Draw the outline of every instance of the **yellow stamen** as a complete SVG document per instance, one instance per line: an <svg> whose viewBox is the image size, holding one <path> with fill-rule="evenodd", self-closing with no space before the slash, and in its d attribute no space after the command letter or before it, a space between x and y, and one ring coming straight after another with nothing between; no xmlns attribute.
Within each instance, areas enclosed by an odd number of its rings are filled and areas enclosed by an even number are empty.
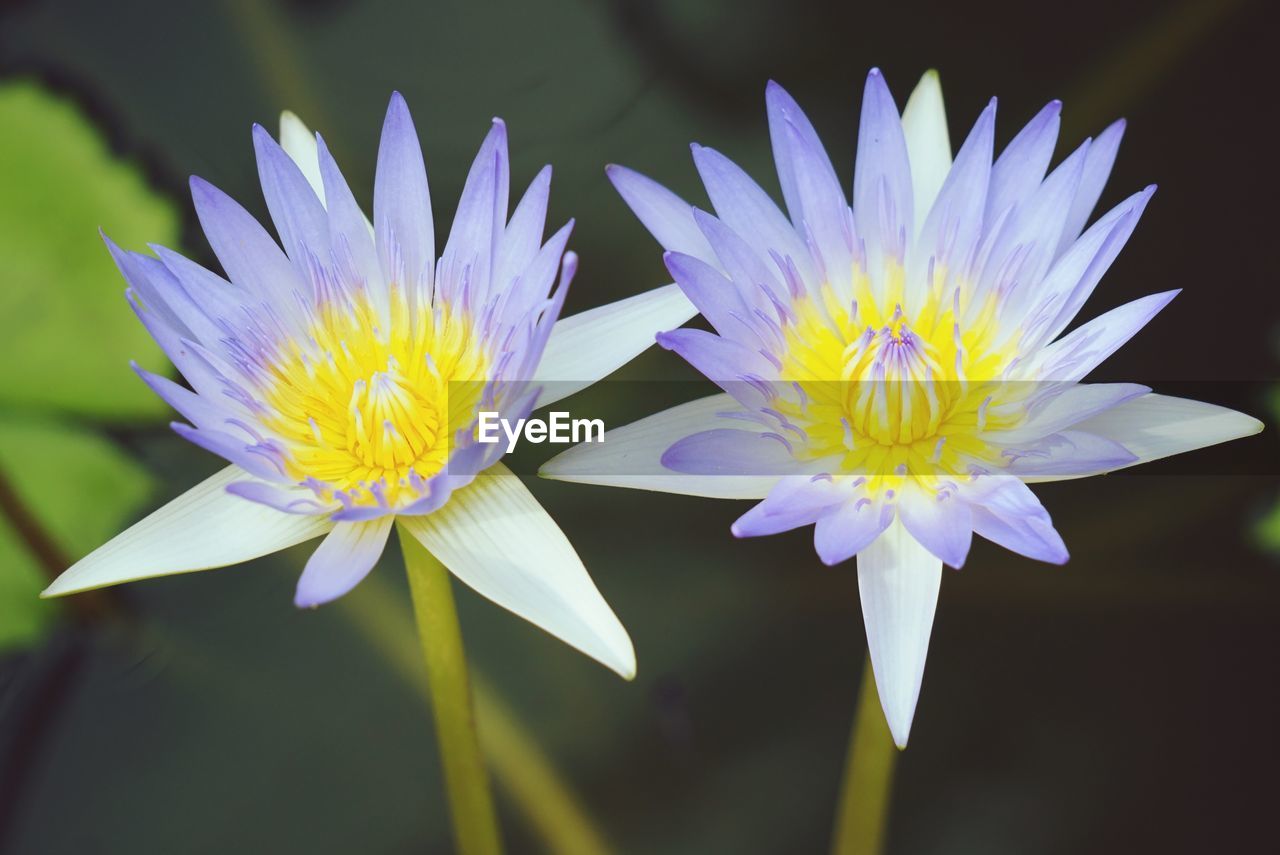
<svg viewBox="0 0 1280 855"><path fill-rule="evenodd" d="M906 305L900 270L878 300L864 275L854 278L854 301L846 306L826 287L818 300L804 296L793 306L796 322L787 325L780 380L801 385L801 401L778 404L779 412L806 432L809 441L797 448L809 458L837 457L842 472L867 477L870 491L899 491L907 478L935 480L939 476L963 476L975 461L993 461L998 452L980 438L981 431L1010 427L1009 417L997 418L991 411L991 400L1004 401L1021 394L1000 378L1017 354L1017 339L1001 340L995 321L996 303L993 297L971 307L935 285L946 278L936 274L928 296L915 307Z"/></svg>
<svg viewBox="0 0 1280 855"><path fill-rule="evenodd" d="M262 397L270 413L263 424L286 442L288 475L302 482L312 477L326 486L325 499L344 491L356 505L371 505L378 501L369 487L382 482L384 499L393 507L417 496L411 482L437 474L447 462L454 431L467 423L481 396L489 361L471 334L471 319L426 304L413 308L394 294L385 318L365 299L345 311L321 311L304 340L292 341L268 364L269 381Z"/></svg>

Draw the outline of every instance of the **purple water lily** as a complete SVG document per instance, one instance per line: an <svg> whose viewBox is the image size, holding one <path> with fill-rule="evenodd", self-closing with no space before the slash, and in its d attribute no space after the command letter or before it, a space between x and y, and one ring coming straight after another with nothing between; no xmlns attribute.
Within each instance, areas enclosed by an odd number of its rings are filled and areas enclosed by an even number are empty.
<svg viewBox="0 0 1280 855"><path fill-rule="evenodd" d="M560 530L519 479L499 462L505 446L476 442L475 424L481 408L514 419L607 375L651 344L655 331L685 322L695 310L673 285L563 320L558 319L577 260L566 248L571 223L543 241L551 168L541 170L509 217L507 127L496 119L469 172L447 242L437 260L425 164L407 107L398 93L390 101L378 154L371 224L324 144L289 113L282 119L283 148L260 126L253 135L262 187L280 244L232 199L198 177L190 182L197 213L226 279L159 245L150 256L107 244L129 284L127 294L138 315L191 387L140 370L144 380L188 421L173 426L186 439L230 461L230 466L130 528L68 569L44 593L51 597L138 579L236 564L325 534L298 582L296 604L311 607L345 594L374 567L395 520L469 586L624 675L635 674L631 642Z"/></svg>
<svg viewBox="0 0 1280 855"><path fill-rule="evenodd" d="M851 204L810 121L781 87L771 83L766 94L769 129L786 213L741 169L715 150L694 145L692 155L716 213L696 209L653 181L621 166L608 171L620 194L663 247L669 272L715 330L677 329L658 338L725 391L607 433L604 444L571 448L542 469L549 478L706 496L762 500L733 523L733 534L747 538L813 525L816 553L830 565L858 556L858 579L871 659L884 711L897 744L905 746L916 707L943 565L962 566L975 533L1030 558L1062 564L1068 550L1028 483L1098 474L1257 432L1258 420L1214 405L1153 394L1145 386L1079 382L1139 330L1177 293L1164 292L1118 307L1063 335L1133 231L1155 188L1146 187L1086 226L1110 172L1125 125L1118 121L1049 170L1059 126L1059 102L1048 103L996 158L994 151L995 100L983 111L953 160L937 75L926 74L900 115L881 73L873 69L865 83Z"/></svg>

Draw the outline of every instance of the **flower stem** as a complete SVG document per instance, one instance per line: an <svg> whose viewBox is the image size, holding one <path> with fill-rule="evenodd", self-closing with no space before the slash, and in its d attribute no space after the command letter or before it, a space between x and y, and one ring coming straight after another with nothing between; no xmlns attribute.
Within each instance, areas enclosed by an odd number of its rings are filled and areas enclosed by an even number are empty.
<svg viewBox="0 0 1280 855"><path fill-rule="evenodd" d="M461 634L448 571L410 534L400 527L400 537L429 684L436 731L457 849L461 855L494 855L502 849L487 770L480 749L473 712L471 692Z"/></svg>
<svg viewBox="0 0 1280 855"><path fill-rule="evenodd" d="M471 671L474 708L481 745L498 791L505 794L539 840L544 851L564 855L608 855L614 850L601 828L596 826L579 798L498 691L478 670ZM357 632L378 651L390 668L418 691L425 703L430 704L430 689L423 675L414 626L399 596L379 577L374 574L336 604Z"/></svg>
<svg viewBox="0 0 1280 855"><path fill-rule="evenodd" d="M869 657L864 664L857 706L849 744L837 813L832 852L836 855L879 855L883 849L894 770L897 752L880 706L871 663Z"/></svg>

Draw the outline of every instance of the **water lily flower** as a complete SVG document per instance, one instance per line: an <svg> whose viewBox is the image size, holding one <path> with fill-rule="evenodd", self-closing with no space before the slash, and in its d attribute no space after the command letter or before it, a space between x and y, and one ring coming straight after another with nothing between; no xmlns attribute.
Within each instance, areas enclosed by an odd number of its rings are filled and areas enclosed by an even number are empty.
<svg viewBox="0 0 1280 855"><path fill-rule="evenodd" d="M296 605L315 606L344 595L372 570L396 521L468 586L629 678L636 671L632 643L562 532L519 479L498 461L506 447L474 441L475 414L482 407L516 419L610 373L651 344L654 332L685 321L695 311L674 285L559 320L577 258L566 249L572 222L543 242L551 169L540 171L508 219L509 164L506 126L495 119L469 172L447 241L437 260L426 169L409 111L397 93L387 110L377 161L371 224L362 211L323 141L286 113L281 146L259 125L253 131L260 180L280 244L242 207L206 181L192 177L191 189L198 218L227 278L157 245L153 257L107 244L126 280L130 304L191 387L139 370L143 379L188 422L173 425L180 435L232 464L77 562L47 589L46 596L239 563L324 535L297 583Z"/></svg>
<svg viewBox="0 0 1280 855"><path fill-rule="evenodd" d="M865 81L851 204L813 127L794 100L773 82L766 92L769 131L786 213L740 168L714 149L693 145L693 158L716 213L696 209L650 179L618 166L608 174L626 202L664 248L667 268L715 331L686 328L664 333L658 339L725 390L607 433L603 444L570 448L543 468L545 477L713 497L761 500L731 526L734 536L753 537L813 525L815 550L827 565L856 557L860 597L877 688L894 740L905 746L917 702L944 563L963 566L974 533L1029 558L1062 564L1069 553L1028 483L1099 474L1257 432L1258 420L1209 404L1157 395L1141 385L1078 382L1147 323L1177 292L1156 293L1107 312L1063 335L1131 234L1155 188L1135 193L1085 228L1111 170L1124 125L1118 121L1048 170L1058 134L1060 103L1050 102L994 157L995 100L983 111L953 159L937 75L926 74L900 114L881 73L874 69Z"/></svg>

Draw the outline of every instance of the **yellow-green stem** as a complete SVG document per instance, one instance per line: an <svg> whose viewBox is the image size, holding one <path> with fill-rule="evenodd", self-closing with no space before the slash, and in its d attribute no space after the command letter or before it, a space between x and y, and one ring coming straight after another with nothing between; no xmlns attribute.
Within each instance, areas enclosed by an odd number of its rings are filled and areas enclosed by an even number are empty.
<svg viewBox="0 0 1280 855"><path fill-rule="evenodd" d="M862 677L838 804L832 851L836 855L879 855L883 850L894 771L898 751L894 744L880 705L871 664L868 658L864 664Z"/></svg>
<svg viewBox="0 0 1280 855"><path fill-rule="evenodd" d="M473 701L481 745L499 793L505 792L546 851L558 855L609 855L613 850L601 829L596 826L574 791L560 775L551 760L497 691L478 670L471 670ZM357 631L378 651L385 662L420 694L423 701L430 705L430 690L424 675L408 610L376 573L335 605Z"/></svg>
<svg viewBox="0 0 1280 855"><path fill-rule="evenodd" d="M410 534L400 527L399 532L429 684L437 738L457 849L461 855L494 855L501 852L501 843L487 771L480 749L473 712L471 690L449 572Z"/></svg>

